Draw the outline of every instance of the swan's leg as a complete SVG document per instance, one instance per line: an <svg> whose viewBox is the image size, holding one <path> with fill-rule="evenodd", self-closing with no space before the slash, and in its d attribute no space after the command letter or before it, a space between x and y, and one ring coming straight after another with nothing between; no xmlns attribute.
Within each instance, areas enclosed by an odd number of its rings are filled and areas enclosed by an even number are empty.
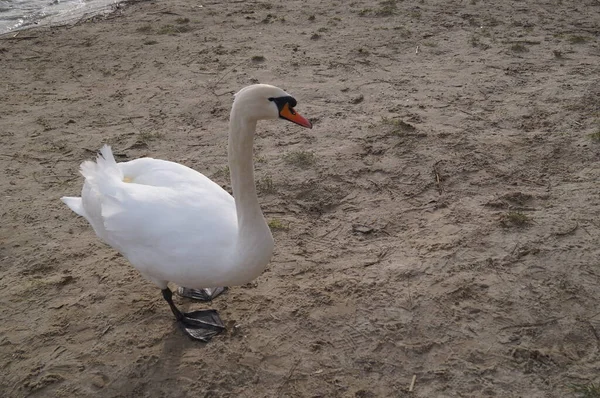
<svg viewBox="0 0 600 398"><path fill-rule="evenodd" d="M189 298L200 301L206 302L210 301L228 290L228 287L221 287L198 289L194 289L182 287L178 287L177 292L180 296Z"/></svg>
<svg viewBox="0 0 600 398"><path fill-rule="evenodd" d="M167 302L181 327L189 336L200 341L207 342L214 336L222 332L225 328L223 323L218 315L216 310L207 310L195 311L187 313L183 313L173 304L172 295L171 289L167 288L162 290L163 297Z"/></svg>

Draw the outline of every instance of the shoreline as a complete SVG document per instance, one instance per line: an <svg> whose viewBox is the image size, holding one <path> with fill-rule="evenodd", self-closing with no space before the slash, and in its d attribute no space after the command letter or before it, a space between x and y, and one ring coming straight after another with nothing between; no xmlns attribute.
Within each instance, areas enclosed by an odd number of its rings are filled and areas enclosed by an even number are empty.
<svg viewBox="0 0 600 398"><path fill-rule="evenodd" d="M28 21L18 27L11 28L5 32L0 32L0 37L9 34L18 35L18 32L25 31L33 28L42 27L46 27L67 26L71 24L81 23L87 20L93 19L97 17L108 16L126 4L129 1L125 0L118 3L112 2L99 5L93 4L86 7L81 7L70 9L44 16L38 17L37 19ZM29 17L29 14L22 17L25 18Z"/></svg>

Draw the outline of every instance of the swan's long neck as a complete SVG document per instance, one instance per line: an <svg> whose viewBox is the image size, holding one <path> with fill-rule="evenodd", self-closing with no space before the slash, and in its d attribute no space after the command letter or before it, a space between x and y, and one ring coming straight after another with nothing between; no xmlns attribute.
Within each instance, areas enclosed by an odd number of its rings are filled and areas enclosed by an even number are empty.
<svg viewBox="0 0 600 398"><path fill-rule="evenodd" d="M256 127L256 121L247 119L238 115L235 106L231 113L230 124L230 131L228 147L228 156L233 194L236 206L238 225L238 235L236 245L236 255L243 264L243 269L239 277L249 280L239 282L244 283L253 279L264 269L271 257L273 248L273 241L271 233L262 213L258 200L254 178L253 161L253 140Z"/></svg>
<svg viewBox="0 0 600 398"><path fill-rule="evenodd" d="M256 128L256 121L248 121L235 116L235 112L232 112L230 124L230 131L228 147L228 157L233 194L235 199L238 221L238 226L244 226L249 221L257 217L263 218L256 191L253 166L253 142L254 132Z"/></svg>

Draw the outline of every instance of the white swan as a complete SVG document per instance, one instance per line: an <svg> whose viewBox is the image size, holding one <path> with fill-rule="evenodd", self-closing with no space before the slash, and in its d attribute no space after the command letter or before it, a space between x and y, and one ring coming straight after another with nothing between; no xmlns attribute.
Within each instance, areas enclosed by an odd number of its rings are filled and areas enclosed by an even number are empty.
<svg viewBox="0 0 600 398"><path fill-rule="evenodd" d="M210 310L182 313L174 305L168 282L195 289L244 284L254 279L264 270L272 255L274 242L268 226L261 211L256 192L253 167L253 141L257 120L283 118L308 128L312 127L309 121L293 110L297 100L281 89L270 85L258 84L243 88L235 96L230 116L228 157L234 198L207 177L181 164L149 158L143 158L117 164L110 149L106 144L101 150L96 162L86 161L81 164L81 172L85 179L81 197L62 197L62 201L77 214L86 218L100 239L120 252L140 273L159 287L180 324L190 337L206 341L224 329L216 311Z"/></svg>

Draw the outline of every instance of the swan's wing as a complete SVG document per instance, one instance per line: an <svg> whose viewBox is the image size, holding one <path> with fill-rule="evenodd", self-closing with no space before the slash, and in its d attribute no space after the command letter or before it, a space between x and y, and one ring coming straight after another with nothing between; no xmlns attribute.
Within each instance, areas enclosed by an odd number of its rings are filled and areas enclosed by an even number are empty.
<svg viewBox="0 0 600 398"><path fill-rule="evenodd" d="M115 191L115 195L102 195L101 214L105 232L106 241L122 253L141 271L151 275L156 273L149 268L180 267L186 268L196 265L206 264L217 267L222 264L232 246L237 233L237 221L234 201L230 195L225 196L215 190L213 186L191 187L177 189L122 182Z"/></svg>
<svg viewBox="0 0 600 398"><path fill-rule="evenodd" d="M185 166L172 162L147 158L117 164L123 176L121 181L111 181L110 188L106 189L98 188L102 193L101 212L104 226L108 234L122 242L128 241L132 244L150 245L167 250L180 252L189 246L201 244L208 246L223 244L230 244L237 230L235 203L231 195L205 176Z"/></svg>
<svg viewBox="0 0 600 398"><path fill-rule="evenodd" d="M86 179L82 193L82 203L93 227L100 238L123 254L142 272L152 276L170 266L170 275L176 274L179 268L183 272L193 265L206 264L222 265L230 250L237 233L237 222L234 199L218 185L198 172L176 163L146 158L119 164L115 162L109 147L105 146L96 162L87 161L82 164L81 171Z"/></svg>

